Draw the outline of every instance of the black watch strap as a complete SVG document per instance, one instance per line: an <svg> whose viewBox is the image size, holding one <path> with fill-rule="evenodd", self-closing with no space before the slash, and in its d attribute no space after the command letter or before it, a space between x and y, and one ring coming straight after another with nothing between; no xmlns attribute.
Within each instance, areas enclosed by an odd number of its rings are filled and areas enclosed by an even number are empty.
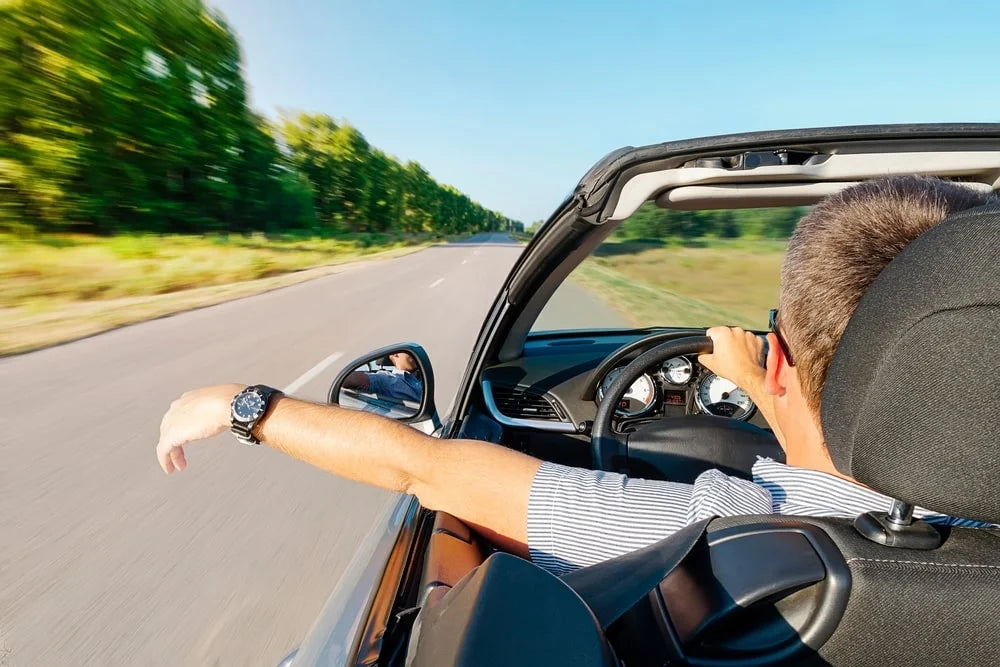
<svg viewBox="0 0 1000 667"><path fill-rule="evenodd" d="M284 395L280 390L264 385L251 385L239 393L234 400L248 391L256 391L263 397L264 405L260 413L254 420L247 422L237 420L235 414L231 414L231 431L239 442L249 445L260 445L260 440L253 435L253 430L256 426L267 414L275 398Z"/></svg>

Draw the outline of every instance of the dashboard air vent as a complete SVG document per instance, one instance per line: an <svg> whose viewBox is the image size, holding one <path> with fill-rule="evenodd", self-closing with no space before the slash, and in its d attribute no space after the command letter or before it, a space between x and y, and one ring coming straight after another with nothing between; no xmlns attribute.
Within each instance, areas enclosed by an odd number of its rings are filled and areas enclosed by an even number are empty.
<svg viewBox="0 0 1000 667"><path fill-rule="evenodd" d="M555 403L539 393L521 386L509 387L492 385L491 389L497 408L502 414L512 418L551 421L566 421L562 411Z"/></svg>

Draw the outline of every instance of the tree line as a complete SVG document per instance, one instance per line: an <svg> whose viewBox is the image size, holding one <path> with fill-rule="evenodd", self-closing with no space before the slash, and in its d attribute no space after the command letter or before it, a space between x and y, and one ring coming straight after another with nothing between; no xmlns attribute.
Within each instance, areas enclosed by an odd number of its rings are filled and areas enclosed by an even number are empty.
<svg viewBox="0 0 1000 667"><path fill-rule="evenodd" d="M712 237L719 238L738 238L742 237L783 239L790 236L800 218L808 211L808 207L766 208L725 210L684 211L658 208L653 202L646 202L614 231L616 236L627 239L656 239L679 238L686 239Z"/></svg>
<svg viewBox="0 0 1000 667"><path fill-rule="evenodd" d="M0 3L0 229L81 232L107 234L130 231L191 233L214 232L427 232L450 233L524 229L520 223L481 206L451 186L439 184L416 162L403 163L368 143L357 129L322 114L296 114L272 122L249 109L238 40L220 13L195 0L20 0Z"/></svg>

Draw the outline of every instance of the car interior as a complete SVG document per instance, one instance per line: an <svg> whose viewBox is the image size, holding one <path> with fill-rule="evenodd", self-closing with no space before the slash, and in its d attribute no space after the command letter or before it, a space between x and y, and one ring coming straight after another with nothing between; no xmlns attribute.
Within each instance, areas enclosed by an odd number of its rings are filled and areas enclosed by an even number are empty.
<svg viewBox="0 0 1000 667"><path fill-rule="evenodd" d="M891 263L864 297L841 340L823 392L823 434L838 470L898 500L891 509L853 519L765 516L726 517L700 523L647 548L558 578L500 550L453 516L433 512L412 588L401 594L412 612L390 629L409 638L397 654L400 664L534 665L997 664L1000 651L1000 530L932 527L911 517L913 505L992 523L1000 523L1000 438L1000 354L1000 207L989 206L953 216L916 240ZM534 324L561 284L624 222L644 205L686 211L804 207L856 182L888 174L926 174L954 180L983 192L1000 185L1000 150L965 141L922 140L899 145L874 142L701 154L653 161L595 189L604 188L601 209L573 220L555 215L535 237L522 259L505 286L507 317L487 350L459 402L460 437L495 442L556 463L689 483L709 467L747 478L758 456L784 461L782 449L745 391L699 365L697 355L712 348L704 327L670 321L634 328L535 330ZM768 313L761 311L757 333L765 333Z"/></svg>

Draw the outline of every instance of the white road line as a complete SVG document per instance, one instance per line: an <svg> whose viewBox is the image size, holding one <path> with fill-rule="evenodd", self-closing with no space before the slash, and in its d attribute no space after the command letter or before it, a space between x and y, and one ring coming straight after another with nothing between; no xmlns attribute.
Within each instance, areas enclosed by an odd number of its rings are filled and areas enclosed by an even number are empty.
<svg viewBox="0 0 1000 667"><path fill-rule="evenodd" d="M299 389L317 376L330 365L338 359L343 356L343 352L335 352L324 359L303 374L286 387L283 391L286 393L293 393Z"/></svg>
<svg viewBox="0 0 1000 667"><path fill-rule="evenodd" d="M432 283L429 287L430 288L434 288L441 284L444 280L444 278L439 278L439 279Z"/></svg>
<svg viewBox="0 0 1000 667"><path fill-rule="evenodd" d="M465 265L468 261L467 259L463 259L461 262L462 265Z"/></svg>

